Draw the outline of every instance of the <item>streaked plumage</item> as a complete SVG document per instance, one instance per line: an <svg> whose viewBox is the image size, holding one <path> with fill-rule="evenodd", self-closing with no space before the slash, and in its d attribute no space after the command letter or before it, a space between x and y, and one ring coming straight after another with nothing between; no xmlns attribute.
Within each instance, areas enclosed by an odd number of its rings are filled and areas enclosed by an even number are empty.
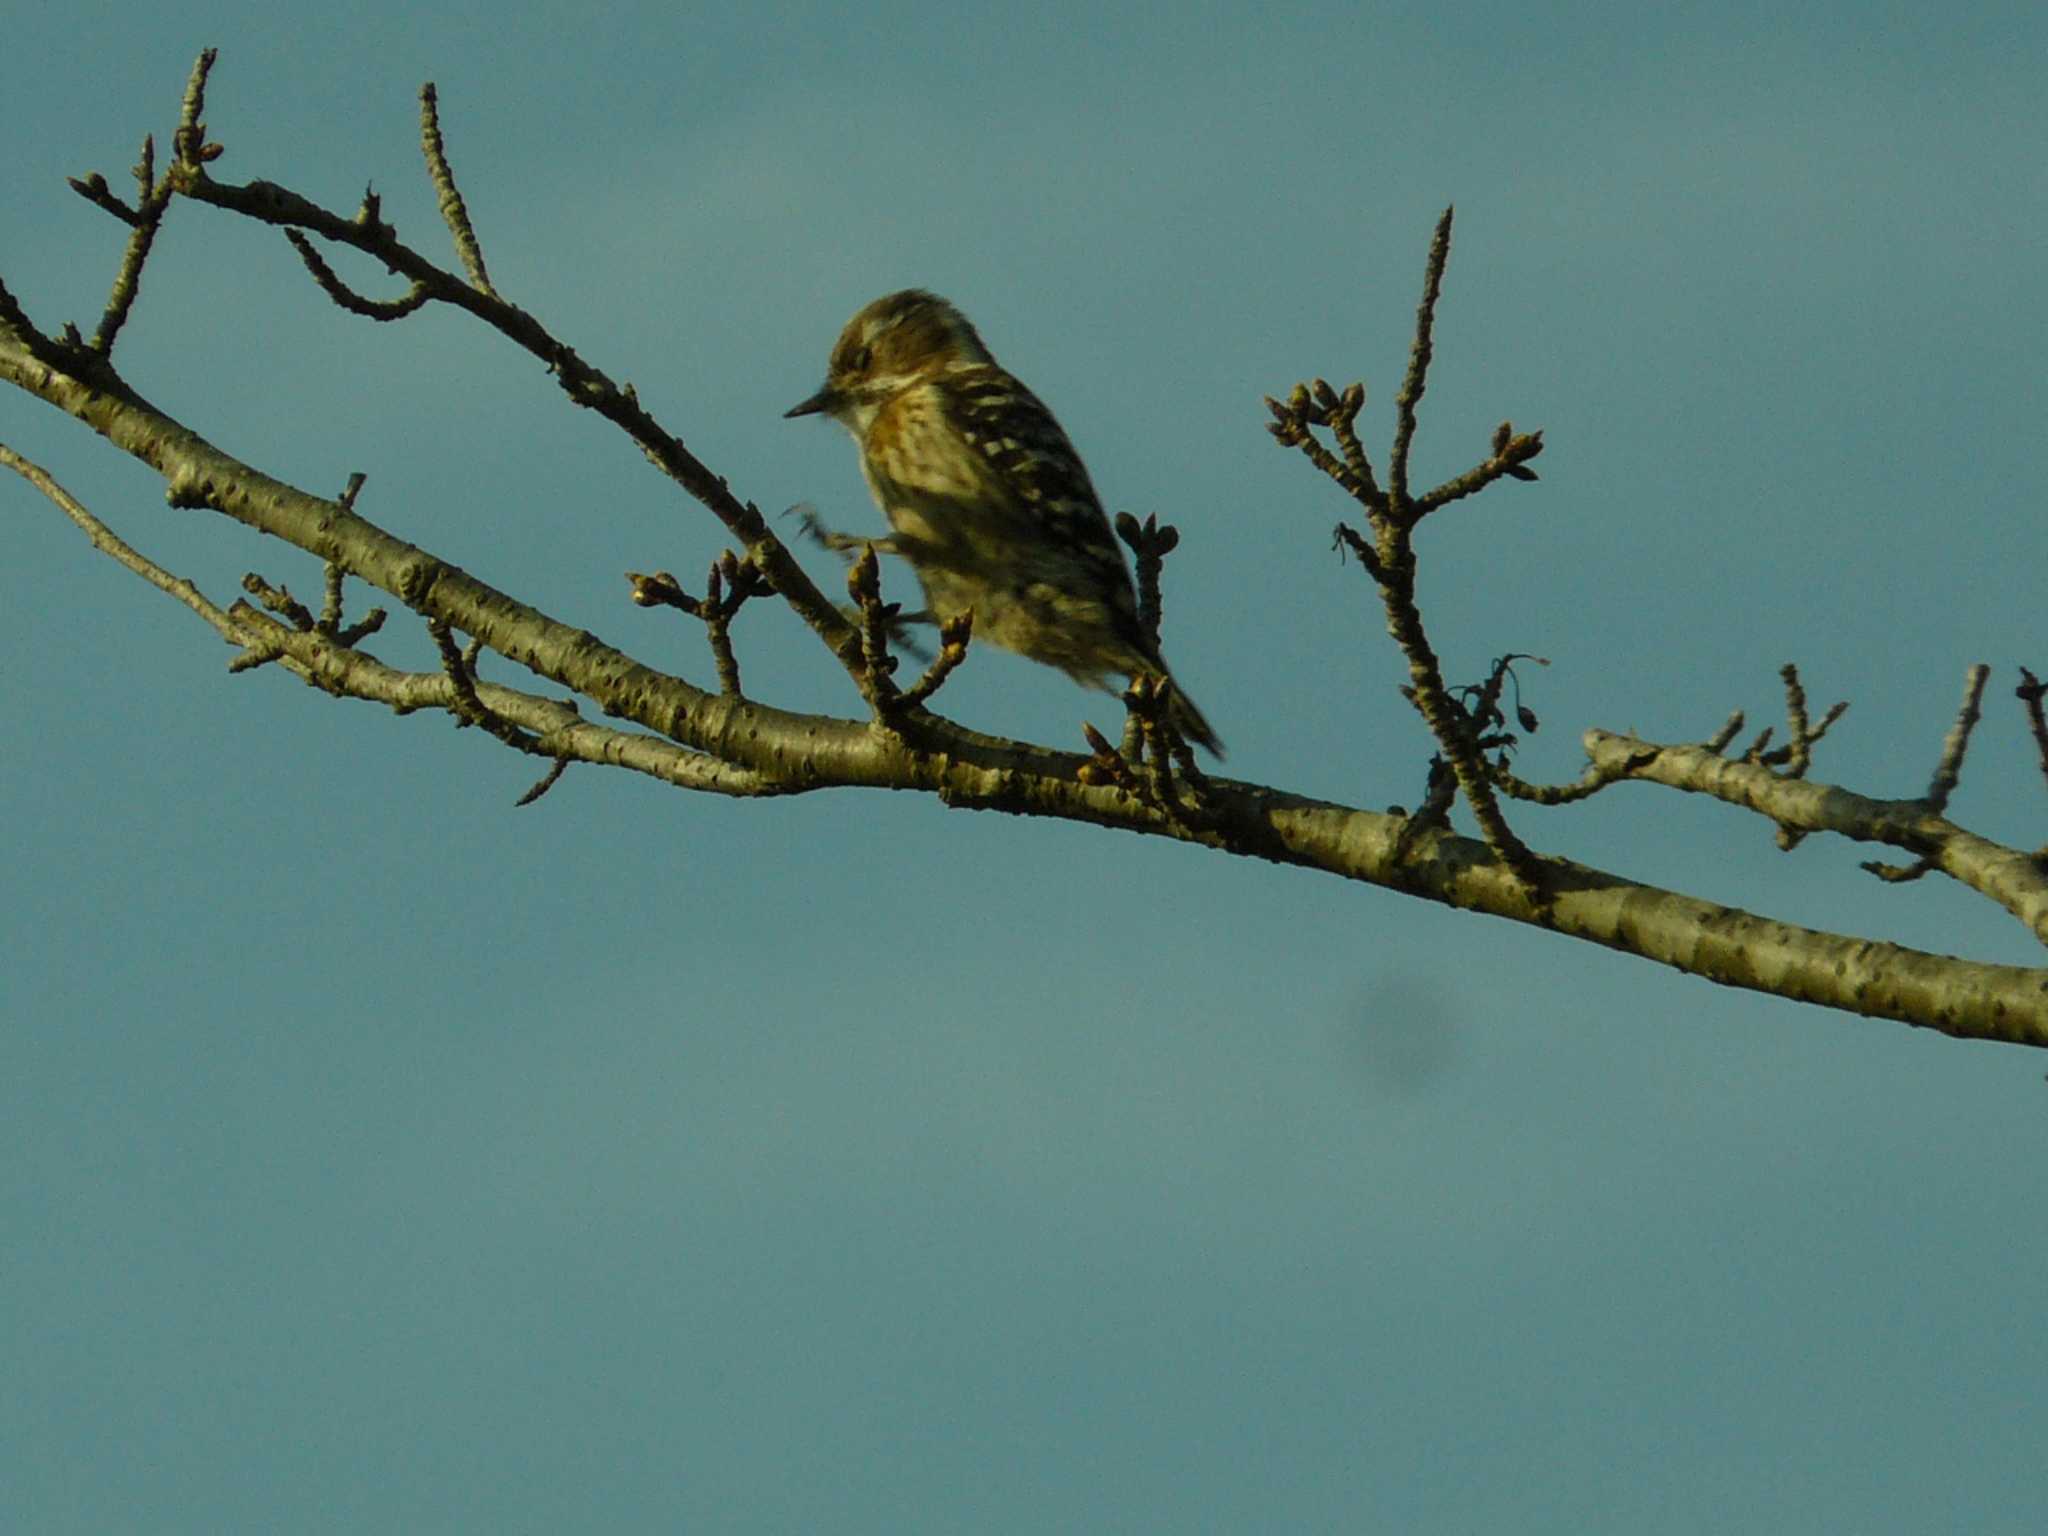
<svg viewBox="0 0 2048 1536"><path fill-rule="evenodd" d="M893 532L876 546L901 557L916 571L936 619L973 608L975 638L1059 668L1086 686L1113 688L1110 678L1168 671L1140 628L1134 591L1120 548L1082 462L1048 407L996 362L967 318L945 300L918 289L876 299L850 320L832 351L825 385L787 415L826 414L843 423L858 443L863 474ZM1175 684L1174 724L1191 740L1222 756L1216 733Z"/></svg>

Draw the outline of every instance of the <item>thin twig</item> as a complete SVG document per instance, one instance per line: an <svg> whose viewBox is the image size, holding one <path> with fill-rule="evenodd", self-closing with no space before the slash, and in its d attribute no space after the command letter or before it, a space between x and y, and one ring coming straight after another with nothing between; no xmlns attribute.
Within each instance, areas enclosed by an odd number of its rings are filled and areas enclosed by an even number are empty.
<svg viewBox="0 0 2048 1536"><path fill-rule="evenodd" d="M1919 879L1938 868L1937 863L1930 858L1923 858L1910 865L1896 865L1878 861L1862 861L1859 868L1888 883L1909 883Z"/></svg>
<svg viewBox="0 0 2048 1536"><path fill-rule="evenodd" d="M557 756L544 776L514 802L515 808L524 808L536 802L551 789L562 777L571 759L566 756Z"/></svg>
<svg viewBox="0 0 2048 1536"><path fill-rule="evenodd" d="M1298 448L1319 471L1336 483L1371 513L1384 512L1385 497L1371 477L1370 465L1366 465L1361 475L1352 465L1329 451L1313 434L1312 427L1326 417L1313 406L1307 384L1297 384L1286 402L1265 396L1266 406L1275 419L1266 428L1282 444Z"/></svg>
<svg viewBox="0 0 2048 1536"><path fill-rule="evenodd" d="M530 755L553 757L559 755L544 748L537 737L488 707L479 696L474 669L480 643L473 640L467 651L456 648L452 627L439 617L428 616L427 627L440 655L444 671L452 686L454 695L453 712L458 716L458 724L479 726L504 743Z"/></svg>
<svg viewBox="0 0 2048 1536"><path fill-rule="evenodd" d="M480 247L447 157L438 118L438 95L432 81L423 84L420 94L422 144L431 180L436 190L439 210L451 233L456 250L474 287L486 294L495 296Z"/></svg>
<svg viewBox="0 0 2048 1536"><path fill-rule="evenodd" d="M1419 518L1452 502L1477 493L1503 477L1535 482L1537 474L1527 467L1528 461L1540 455L1544 446L1541 432L1515 435L1511 423L1503 422L1496 432L1491 456L1479 465L1430 491L1414 503L1414 515Z"/></svg>
<svg viewBox="0 0 2048 1536"><path fill-rule="evenodd" d="M1942 752L1931 780L1926 798L1936 811L1944 810L1957 784L1971 735L1981 716L1981 698L1990 673L1989 665L1978 663L1968 669L1963 700L1955 720L1945 737Z"/></svg>
<svg viewBox="0 0 2048 1536"><path fill-rule="evenodd" d="M743 562L731 551L727 549L711 567L708 578L708 598L703 606L707 632L722 693L733 698L742 697L739 669L730 638L730 622L747 600L762 589L759 570L749 562Z"/></svg>
<svg viewBox="0 0 2048 1536"><path fill-rule="evenodd" d="M1423 296L1419 304L1409 366L1396 400L1396 429L1390 456L1388 495L1393 514L1404 519L1413 515L1408 493L1410 452L1417 427L1417 408L1427 386L1427 377L1433 354L1433 321L1449 253L1454 207L1447 207L1436 227L1429 254Z"/></svg>
<svg viewBox="0 0 2048 1536"><path fill-rule="evenodd" d="M943 686L954 670L965 660L972 632L973 610L968 609L947 619L941 626L939 652L916 683L902 693L901 700L906 707L922 705Z"/></svg>
<svg viewBox="0 0 2048 1536"><path fill-rule="evenodd" d="M1795 665L1788 663L1781 667L1780 676L1785 688L1788 730L1788 754L1785 767L1786 776L1803 779L1811 761L1811 742L1805 693Z"/></svg>
<svg viewBox="0 0 2048 1536"><path fill-rule="evenodd" d="M110 356L119 334L127 320L140 289L141 276L171 197L167 181L146 186L133 216L125 219L132 229L106 305L89 345L101 357ZM146 137L136 172L139 182L152 177L154 160L153 136ZM96 174L91 180L105 183Z"/></svg>
<svg viewBox="0 0 2048 1536"><path fill-rule="evenodd" d="M431 297L428 287L419 281L414 281L405 297L391 300L375 300L359 294L345 284L320 255L303 232L295 228L286 228L285 234L316 283L337 306L350 313L379 322L389 322L405 318L423 307Z"/></svg>
<svg viewBox="0 0 2048 1536"><path fill-rule="evenodd" d="M1113 784L1132 793L1137 793L1137 782L1124 752L1111 745L1092 724L1083 721L1082 733L1091 751L1091 759L1081 765L1078 771L1079 781L1085 785Z"/></svg>
<svg viewBox="0 0 2048 1536"><path fill-rule="evenodd" d="M1133 551L1139 608L1138 619L1141 632L1157 653L1161 643L1162 605L1160 578L1165 557L1177 547L1179 536L1175 526L1158 524L1157 514L1149 514L1142 523L1129 512L1119 512L1113 521L1118 537Z"/></svg>
<svg viewBox="0 0 2048 1536"><path fill-rule="evenodd" d="M1378 485L1373 467L1357 433L1356 422L1365 404L1365 386L1363 381L1355 381L1344 389L1336 405L1328 410L1329 424L1352 477L1364 490L1369 503L1383 503L1384 497Z"/></svg>
<svg viewBox="0 0 2048 1536"><path fill-rule="evenodd" d="M343 603L344 572L339 564L329 560L324 567L324 595L321 613L314 627L323 634L332 636L340 626Z"/></svg>
<svg viewBox="0 0 2048 1536"><path fill-rule="evenodd" d="M2048 782L2048 713L2044 713L2044 696L2048 696L2048 687L2025 667L2020 667L2022 683L2014 692L2021 701L2028 720L2030 733L2037 750L2039 766L2044 782Z"/></svg>
<svg viewBox="0 0 2048 1536"><path fill-rule="evenodd" d="M41 467L0 442L0 464L15 471L52 501L86 534L93 546L139 577L187 606L232 645L253 646L256 638L187 579L174 576L132 547L74 498Z"/></svg>
<svg viewBox="0 0 2048 1536"><path fill-rule="evenodd" d="M95 171L82 178L67 178L68 183L78 194L131 227L137 227L144 216L112 193L103 175ZM143 201L147 201L146 190Z"/></svg>
<svg viewBox="0 0 2048 1536"><path fill-rule="evenodd" d="M1727 747L1741 731L1745 722L1744 712L1738 709L1731 713L1723 725L1701 743L1707 750L1717 754L1723 753Z"/></svg>
<svg viewBox="0 0 2048 1536"><path fill-rule="evenodd" d="M316 621L312 613L285 588L273 585L255 572L244 574L241 585L246 593L256 598L263 607L288 622L293 628L302 632L313 631L316 627Z"/></svg>
<svg viewBox="0 0 2048 1536"><path fill-rule="evenodd" d="M173 159L182 166L194 168L216 159L222 153L220 146L208 144L203 116L208 77L217 57L217 49L208 47L196 59L181 105L179 126L173 137Z"/></svg>
<svg viewBox="0 0 2048 1536"><path fill-rule="evenodd" d="M1604 773L1594 766L1589 766L1577 781L1569 784L1545 785L1525 780L1515 774L1503 763L1495 763L1492 768L1492 781L1502 791L1517 800L1548 806L1569 804L1589 798L1618 780L1618 776Z"/></svg>
<svg viewBox="0 0 2048 1536"><path fill-rule="evenodd" d="M871 542L847 572L847 586L860 618L859 637L862 662L862 692L878 715L885 714L896 693L890 677L898 664L888 650L888 633L892 614L880 597L878 556Z"/></svg>
<svg viewBox="0 0 2048 1536"><path fill-rule="evenodd" d="M858 682L864 669L857 633L772 532L755 504L735 498L728 485L642 407L632 389L620 386L554 336L528 312L447 271L405 245L377 215L374 197L367 197L357 217L345 218L275 183L255 182L239 186L214 181L199 168L179 168L172 177L175 190L187 197L268 224L306 229L329 241L362 251L413 283L425 285L431 299L464 309L546 363L573 402L595 411L627 433L656 466L721 519L768 581Z"/></svg>
<svg viewBox="0 0 2048 1536"><path fill-rule="evenodd" d="M141 195L131 223L131 234L107 304L89 346L103 358L110 356L119 333L125 325L139 291L142 272L174 190L174 176L169 172L160 180L155 177L153 137L146 137L135 173ZM222 146L205 142L203 115L206 80L217 55L212 47L201 52L189 78L173 143L175 168L196 167L219 157ZM83 185L73 182L83 195L122 216L111 204L111 193L104 202L90 190L95 181L104 189L104 179L94 176Z"/></svg>
<svg viewBox="0 0 2048 1536"><path fill-rule="evenodd" d="M1448 258L1454 210L1446 208L1432 240L1407 373L1397 398L1397 424L1385 493L1370 483L1362 451L1340 459L1315 438L1314 427L1352 420L1363 401L1362 385L1339 393L1323 379L1294 387L1285 403L1266 398L1274 420L1268 429L1282 444L1298 448L1318 469L1366 508L1373 539L1339 524L1336 538L1358 557L1379 590L1389 631L1407 659L1410 681L1406 695L1422 715L1491 848L1525 885L1538 884L1541 863L1508 825L1494 790L1493 774L1468 714L1450 694L1415 600L1414 524L1420 513L1408 494L1408 461L1431 360L1434 315ZM1513 468L1540 450L1540 434L1518 441L1510 429L1494 439L1494 459L1517 455ZM1505 464L1492 478L1512 471Z"/></svg>

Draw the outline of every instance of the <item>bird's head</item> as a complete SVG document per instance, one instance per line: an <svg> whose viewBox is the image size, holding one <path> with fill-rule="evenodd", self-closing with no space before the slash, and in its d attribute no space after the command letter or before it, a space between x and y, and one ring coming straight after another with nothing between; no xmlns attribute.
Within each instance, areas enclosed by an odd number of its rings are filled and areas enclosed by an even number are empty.
<svg viewBox="0 0 2048 1536"><path fill-rule="evenodd" d="M876 412L903 390L958 364L990 364L993 360L970 321L949 302L925 290L910 288L870 302L846 324L831 352L825 382L817 392L785 413L787 417L827 414L860 434Z"/></svg>

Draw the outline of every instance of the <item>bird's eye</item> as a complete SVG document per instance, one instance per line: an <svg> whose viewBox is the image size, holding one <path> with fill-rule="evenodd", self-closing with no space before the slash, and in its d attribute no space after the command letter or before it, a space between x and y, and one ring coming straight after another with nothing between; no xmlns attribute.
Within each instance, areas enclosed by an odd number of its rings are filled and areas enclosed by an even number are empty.
<svg viewBox="0 0 2048 1536"><path fill-rule="evenodd" d="M865 373L872 363L872 347L862 346L855 351L848 360L848 372Z"/></svg>

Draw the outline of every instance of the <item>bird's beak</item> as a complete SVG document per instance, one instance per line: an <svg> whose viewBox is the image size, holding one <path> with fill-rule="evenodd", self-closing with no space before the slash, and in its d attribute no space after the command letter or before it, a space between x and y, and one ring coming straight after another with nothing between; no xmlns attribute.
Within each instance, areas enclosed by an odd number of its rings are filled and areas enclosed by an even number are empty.
<svg viewBox="0 0 2048 1536"><path fill-rule="evenodd" d="M784 413L786 419L821 413L830 413L836 403L836 396L828 383L809 397Z"/></svg>

